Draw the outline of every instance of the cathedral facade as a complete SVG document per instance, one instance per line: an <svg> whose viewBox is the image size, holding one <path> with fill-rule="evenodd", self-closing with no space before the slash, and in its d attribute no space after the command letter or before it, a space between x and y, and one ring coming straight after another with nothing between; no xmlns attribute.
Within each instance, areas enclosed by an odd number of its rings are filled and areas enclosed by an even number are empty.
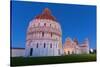
<svg viewBox="0 0 100 67"><path fill-rule="evenodd" d="M73 40L72 39L68 37L68 39L67 37L65 43L63 47L64 53L64 55L77 54L89 54L89 43L88 39L85 39L83 43L80 44L76 38Z"/></svg>

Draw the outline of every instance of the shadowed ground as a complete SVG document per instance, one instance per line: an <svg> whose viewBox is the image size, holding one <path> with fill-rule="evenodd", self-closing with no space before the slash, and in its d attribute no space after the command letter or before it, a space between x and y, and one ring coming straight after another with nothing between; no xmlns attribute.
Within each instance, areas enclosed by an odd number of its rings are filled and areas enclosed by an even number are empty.
<svg viewBox="0 0 100 67"><path fill-rule="evenodd" d="M29 65L38 65L47 64L51 64L64 63L70 63L81 62L85 62L96 61L96 54L89 54L87 55L84 54L80 55L73 55L59 56L55 56L41 57L11 57L11 66L22 66L26 65L24 66Z"/></svg>

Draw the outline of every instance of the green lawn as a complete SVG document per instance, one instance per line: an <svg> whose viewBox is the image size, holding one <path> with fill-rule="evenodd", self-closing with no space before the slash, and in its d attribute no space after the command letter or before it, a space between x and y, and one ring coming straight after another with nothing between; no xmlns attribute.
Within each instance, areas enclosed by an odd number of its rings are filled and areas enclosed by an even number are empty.
<svg viewBox="0 0 100 67"><path fill-rule="evenodd" d="M85 62L96 61L96 54L89 54L87 55L72 55L60 56L56 56L42 57L26 57L28 58L22 57L11 57L11 66L18 66L31 65L38 65L47 64L51 64L64 63L68 63L81 62Z"/></svg>

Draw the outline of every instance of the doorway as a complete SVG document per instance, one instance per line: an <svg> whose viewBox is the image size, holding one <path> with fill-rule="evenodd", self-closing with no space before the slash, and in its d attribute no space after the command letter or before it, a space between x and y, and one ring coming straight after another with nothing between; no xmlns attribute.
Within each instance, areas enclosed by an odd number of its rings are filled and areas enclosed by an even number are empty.
<svg viewBox="0 0 100 67"><path fill-rule="evenodd" d="M30 56L32 56L33 48L31 48L30 51Z"/></svg>

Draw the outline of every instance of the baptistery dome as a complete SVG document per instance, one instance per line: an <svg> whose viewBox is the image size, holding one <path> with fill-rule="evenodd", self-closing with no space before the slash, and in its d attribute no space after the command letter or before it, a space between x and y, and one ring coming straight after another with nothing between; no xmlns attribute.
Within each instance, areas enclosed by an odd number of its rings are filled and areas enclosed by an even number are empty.
<svg viewBox="0 0 100 67"><path fill-rule="evenodd" d="M25 55L28 56L58 56L62 54L62 33L61 28L59 22L57 22L56 18L52 15L50 10L47 8L45 8L42 13L38 15L33 19L31 19L33 20L29 22L29 25L27 29L26 44L26 51Z"/></svg>
<svg viewBox="0 0 100 67"><path fill-rule="evenodd" d="M51 15L51 11L47 8L44 8L46 9L42 12L43 13L37 16L36 15L36 19L47 19L55 21L56 20L54 16Z"/></svg>

